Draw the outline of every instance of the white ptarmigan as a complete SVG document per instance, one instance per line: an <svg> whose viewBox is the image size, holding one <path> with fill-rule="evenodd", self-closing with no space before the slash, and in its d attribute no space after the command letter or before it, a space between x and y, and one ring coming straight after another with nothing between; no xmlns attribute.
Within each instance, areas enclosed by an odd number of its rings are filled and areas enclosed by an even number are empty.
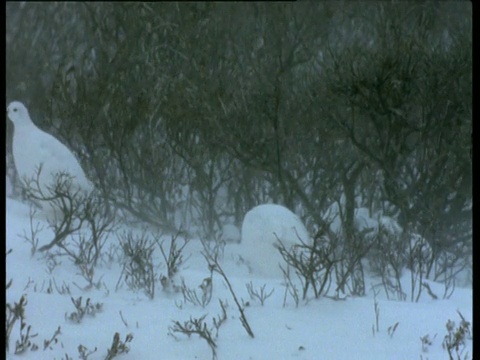
<svg viewBox="0 0 480 360"><path fill-rule="evenodd" d="M307 230L299 217L288 209L282 206L274 204L264 204L255 207L246 213L242 226L241 233L241 242L239 248L239 253L249 264L253 272L258 275L270 278L282 278L283 275L279 265L286 269L287 264L276 247L279 238L288 251L295 244L305 243L310 245L312 241Z"/></svg>
<svg viewBox="0 0 480 360"><path fill-rule="evenodd" d="M93 190L93 186L86 176L80 164L72 152L63 144L53 136L43 131L36 126L31 119L27 109L21 102L15 101L9 104L7 108L7 115L14 125L13 142L12 147L15 166L20 179L31 179L35 177L38 171L39 165L42 168L39 179L40 188L45 191L47 186L52 186L56 176L60 173L67 173L73 177L72 182L72 190L79 190L85 194L89 194Z"/></svg>

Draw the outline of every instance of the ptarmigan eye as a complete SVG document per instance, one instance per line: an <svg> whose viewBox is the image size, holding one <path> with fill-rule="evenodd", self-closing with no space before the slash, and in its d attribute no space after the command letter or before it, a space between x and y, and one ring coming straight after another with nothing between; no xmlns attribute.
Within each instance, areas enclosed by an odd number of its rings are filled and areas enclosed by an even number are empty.
<svg viewBox="0 0 480 360"><path fill-rule="evenodd" d="M15 108L13 110L14 112L18 112L16 111L19 109Z"/></svg>

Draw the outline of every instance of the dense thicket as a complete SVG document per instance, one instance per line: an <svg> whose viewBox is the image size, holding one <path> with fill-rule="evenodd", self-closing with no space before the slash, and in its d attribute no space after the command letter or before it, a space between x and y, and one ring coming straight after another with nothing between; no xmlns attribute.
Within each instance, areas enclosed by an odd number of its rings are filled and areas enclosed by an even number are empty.
<svg viewBox="0 0 480 360"><path fill-rule="evenodd" d="M142 219L169 228L199 226L204 235L216 236L226 222L240 224L246 211L258 203L278 202L301 214L308 224L319 227L326 221L325 213L336 201L340 207L345 241L352 244L357 240L353 209L360 207L398 219L405 232L421 234L434 251L429 271L444 252L468 255L471 250L471 213L472 35L470 2L420 2L208 3L36 3L14 2L6 4L6 99L24 101L38 125L59 137L75 151L98 188L116 205Z"/></svg>

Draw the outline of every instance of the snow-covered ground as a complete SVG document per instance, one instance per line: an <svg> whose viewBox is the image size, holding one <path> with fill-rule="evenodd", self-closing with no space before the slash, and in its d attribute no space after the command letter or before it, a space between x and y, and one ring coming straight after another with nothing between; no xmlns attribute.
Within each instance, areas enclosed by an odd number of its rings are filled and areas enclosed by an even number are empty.
<svg viewBox="0 0 480 360"><path fill-rule="evenodd" d="M150 299L142 292L132 292L123 282L116 291L122 267L117 263L104 261L96 268L95 279L102 279L100 289L81 290L87 285L77 267L66 257L57 259L58 263L55 267L40 253L30 256L30 246L21 236L30 232L29 206L7 197L6 204L6 250L12 249L6 260L6 280L14 280L6 293L7 303L14 304L25 293L28 301L25 314L26 324L31 326L30 334L39 334L30 340L39 346L38 350L14 356L15 342L20 339L20 325L17 321L10 337L9 359L79 359L78 346L83 344L90 351L97 349L88 359L105 359L115 333L119 333L121 342L130 332L134 339L127 344L130 349L128 353L119 355L114 359L212 359L212 351L205 340L196 335L188 336L178 333L172 336L170 331L176 320L181 324L204 315L206 324L213 329L213 320L222 314L219 299L226 303L227 320L220 326L216 339L218 359L309 359L406 359L448 359L448 353L441 345L447 332L446 323L450 318L458 326L460 319L457 310L468 320L472 322L472 288L458 288L448 300L442 300L443 285L430 282L431 290L440 296L435 301L424 291L419 303L388 301L382 292L375 297L369 287L379 281L369 276L367 283L368 294L364 297L335 300L327 297L301 302L298 308L290 295L285 296L285 287L281 278L259 276L238 257L242 244L227 244L221 264L239 300L245 307L245 314L255 337L250 337L242 326L238 310L225 282L219 274L213 273L213 297L206 307L185 302L181 292L164 291L158 281L154 298ZM199 292L202 281L210 275L200 241L192 239L184 249L186 259L177 278L177 285L183 277L186 286ZM102 304L102 309L93 316L85 316L79 324L67 319L75 309L71 299L81 297ZM263 285L265 292L274 291L263 305L250 297L245 284L251 284L258 292ZM165 274L166 266L158 250L155 254L156 274ZM39 245L49 242L50 231L45 223L41 223L44 228L39 234ZM50 339L58 327L62 328L57 341L44 351L44 340ZM111 233L105 249L118 244L117 234ZM472 357L472 341L468 340L463 354ZM141 234L141 229L120 225L119 232L130 230ZM421 338L427 336L433 341L422 349ZM379 332L376 331L375 300L377 304ZM70 290L70 294L58 292L62 286ZM408 289L408 273L405 272L406 289ZM167 245L171 237L165 236ZM398 323L393 335L393 326Z"/></svg>

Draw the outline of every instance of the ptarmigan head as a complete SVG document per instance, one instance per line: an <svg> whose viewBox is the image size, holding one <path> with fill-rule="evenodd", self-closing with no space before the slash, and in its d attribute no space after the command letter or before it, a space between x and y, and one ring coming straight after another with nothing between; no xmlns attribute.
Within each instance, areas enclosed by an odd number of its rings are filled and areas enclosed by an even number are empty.
<svg viewBox="0 0 480 360"><path fill-rule="evenodd" d="M9 118L14 124L15 125L27 125L32 124L32 120L31 120L27 109L21 102L15 101L9 104L7 108L7 114Z"/></svg>

